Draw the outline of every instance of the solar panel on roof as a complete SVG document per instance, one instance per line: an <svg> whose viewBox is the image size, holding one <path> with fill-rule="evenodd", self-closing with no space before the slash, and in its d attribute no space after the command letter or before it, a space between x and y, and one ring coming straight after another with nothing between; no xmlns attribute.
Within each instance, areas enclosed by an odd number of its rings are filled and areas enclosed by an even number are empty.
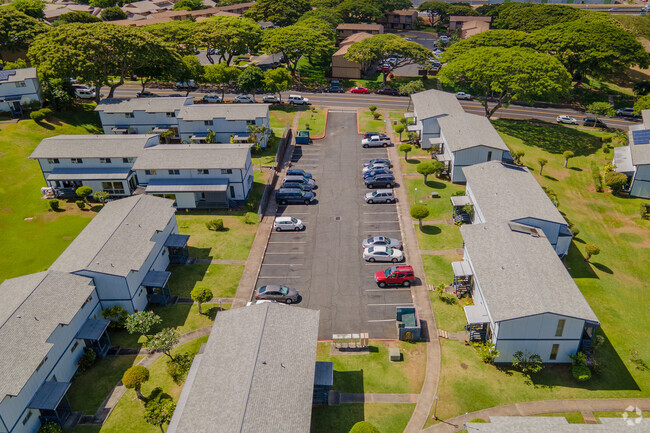
<svg viewBox="0 0 650 433"><path fill-rule="evenodd" d="M633 131L632 133L635 145L645 144L649 144L650 142L650 130L640 130L636 131Z"/></svg>
<svg viewBox="0 0 650 433"><path fill-rule="evenodd" d="M0 71L0 81L6 81L8 80L10 76L12 76L16 75L16 71L14 70L4 70Z"/></svg>

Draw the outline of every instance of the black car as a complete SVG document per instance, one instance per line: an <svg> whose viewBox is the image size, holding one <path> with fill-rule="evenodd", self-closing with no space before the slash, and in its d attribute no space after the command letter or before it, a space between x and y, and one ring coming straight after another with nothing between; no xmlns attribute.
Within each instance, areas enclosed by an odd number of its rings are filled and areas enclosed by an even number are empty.
<svg viewBox="0 0 650 433"><path fill-rule="evenodd" d="M344 93L344 89L339 85L331 85L331 86L324 89L323 88L323 92L328 93Z"/></svg>
<svg viewBox="0 0 650 433"><path fill-rule="evenodd" d="M303 191L312 191L313 189L312 185L304 183L285 181L284 183L283 181L281 188L295 188L299 189Z"/></svg>
<svg viewBox="0 0 650 433"><path fill-rule="evenodd" d="M302 176L308 179L312 179L312 174L301 169L291 168L286 171L286 175L289 176Z"/></svg>
<svg viewBox="0 0 650 433"><path fill-rule="evenodd" d="M381 158L376 158L364 162L364 167L368 167L377 164L384 164L388 166L389 168L394 167L389 159Z"/></svg>
<svg viewBox="0 0 650 433"><path fill-rule="evenodd" d="M389 137L385 134L381 134L377 132L367 132L365 133L364 134L363 139L369 139L374 136L379 136L381 140L382 139L389 139Z"/></svg>
<svg viewBox="0 0 650 433"><path fill-rule="evenodd" d="M391 174L378 174L378 175L364 179L365 185L366 183L367 188L371 189L377 187L393 187L395 183L395 177Z"/></svg>
<svg viewBox="0 0 650 433"><path fill-rule="evenodd" d="M385 89L380 89L376 91L377 94L395 96L399 96L400 94L400 92L398 90L390 88L383 88Z"/></svg>
<svg viewBox="0 0 650 433"><path fill-rule="evenodd" d="M277 202L282 205L285 205L289 203L301 203L308 204L314 199L315 195L313 192L306 192L296 188L281 188L276 191L275 196Z"/></svg>
<svg viewBox="0 0 650 433"><path fill-rule="evenodd" d="M585 117L583 120L583 125L585 126L589 126L603 128L605 129L609 127L601 120L594 117Z"/></svg>

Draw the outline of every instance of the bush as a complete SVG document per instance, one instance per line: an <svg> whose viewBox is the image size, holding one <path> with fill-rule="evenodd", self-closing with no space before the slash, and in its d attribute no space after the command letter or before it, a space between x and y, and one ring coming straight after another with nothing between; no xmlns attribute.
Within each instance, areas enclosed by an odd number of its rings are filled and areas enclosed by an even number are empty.
<svg viewBox="0 0 650 433"><path fill-rule="evenodd" d="M650 215L650 202L646 203L641 203L640 206L640 215L642 219L647 219Z"/></svg>
<svg viewBox="0 0 650 433"><path fill-rule="evenodd" d="M349 432L350 433L380 433L380 430L376 427L368 422L364 421L360 421L360 422L355 423Z"/></svg>
<svg viewBox="0 0 650 433"><path fill-rule="evenodd" d="M193 361L194 356L189 353L183 353L175 356L174 360L167 360L167 373L171 376L175 383L179 384L183 381L189 370Z"/></svg>
<svg viewBox="0 0 650 433"><path fill-rule="evenodd" d="M206 226L208 230L219 231L223 231L225 227L224 226L223 219L215 219L210 221L206 222Z"/></svg>
<svg viewBox="0 0 650 433"><path fill-rule="evenodd" d="M476 349L483 362L488 364L492 363L494 359L500 355L498 350L495 347L493 343L489 342L485 343L479 343L475 344Z"/></svg>
<svg viewBox="0 0 650 433"><path fill-rule="evenodd" d="M610 133L604 133L601 140L602 140L603 143L608 143L612 141L614 136Z"/></svg>
<svg viewBox="0 0 650 433"><path fill-rule="evenodd" d="M602 192L603 188L602 183L602 178L599 167L596 163L592 163L592 177L596 191L598 192Z"/></svg>
<svg viewBox="0 0 650 433"><path fill-rule="evenodd" d="M123 375L122 380L123 385L128 389L134 389L138 398L143 401L147 401L144 397L141 392L141 388L142 384L148 381L150 376L149 370L145 367L136 365L126 370Z"/></svg>
<svg viewBox="0 0 650 433"><path fill-rule="evenodd" d="M606 185L611 189L612 193L616 194L620 192L627 183L628 179L626 175L622 173L614 172L613 171L605 174L604 180Z"/></svg>
<svg viewBox="0 0 650 433"><path fill-rule="evenodd" d="M59 424L54 422L50 422L41 426L38 431L38 433L60 433L62 432L62 428Z"/></svg>
<svg viewBox="0 0 650 433"><path fill-rule="evenodd" d="M610 147L606 142L604 145L603 143L602 150L605 155L606 154L610 153Z"/></svg>
<svg viewBox="0 0 650 433"><path fill-rule="evenodd" d="M581 382L585 382L591 379L591 372L589 368L585 365L574 365L572 368L572 374L575 379Z"/></svg>
<svg viewBox="0 0 650 433"><path fill-rule="evenodd" d="M40 122L44 120L46 115L39 110L35 111L32 111L30 114L30 118L36 122Z"/></svg>
<svg viewBox="0 0 650 433"><path fill-rule="evenodd" d="M372 112L370 113L374 113L377 109L377 106L373 105L372 105L368 107L370 108L368 109Z"/></svg>
<svg viewBox="0 0 650 433"><path fill-rule="evenodd" d="M247 224L257 224L258 222L258 214L253 212L247 212L244 217L244 223Z"/></svg>
<svg viewBox="0 0 650 433"><path fill-rule="evenodd" d="M49 108L41 108L43 109L39 110L45 117L50 117L52 115L53 111Z"/></svg>
<svg viewBox="0 0 650 433"><path fill-rule="evenodd" d="M85 202L82 200L78 200L75 202L79 209L84 209L85 207Z"/></svg>
<svg viewBox="0 0 650 433"><path fill-rule="evenodd" d="M52 199L48 201L51 210L55 211L59 210L60 206L60 204L59 200L53 199Z"/></svg>
<svg viewBox="0 0 650 433"><path fill-rule="evenodd" d="M77 363L82 372L87 370L94 365L96 361L97 355L95 351L91 349L87 349L84 353L78 360Z"/></svg>
<svg viewBox="0 0 650 433"><path fill-rule="evenodd" d="M86 198L92 194L93 192L92 188L88 186L82 186L78 188L77 188L75 192L76 195L80 198L86 200Z"/></svg>
<svg viewBox="0 0 650 433"><path fill-rule="evenodd" d="M375 112L372 113L374 119L377 120L381 117L381 114L380 113L375 111Z"/></svg>
<svg viewBox="0 0 650 433"><path fill-rule="evenodd" d="M111 320L111 323L109 324L109 328L114 329L124 329L126 320L129 315L127 311L123 310L125 309L119 305L115 305L105 309L101 313L103 318Z"/></svg>

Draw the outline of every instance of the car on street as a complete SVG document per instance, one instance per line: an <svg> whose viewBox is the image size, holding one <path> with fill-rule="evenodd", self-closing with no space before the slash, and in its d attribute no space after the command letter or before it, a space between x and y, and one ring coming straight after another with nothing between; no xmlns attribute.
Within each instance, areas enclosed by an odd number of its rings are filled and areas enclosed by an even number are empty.
<svg viewBox="0 0 650 433"><path fill-rule="evenodd" d="M285 205L289 203L301 203L308 204L314 199L315 195L313 192L307 192L300 189L294 188L280 188L276 191L275 196L276 202L282 205Z"/></svg>
<svg viewBox="0 0 650 433"><path fill-rule="evenodd" d="M315 180L306 178L304 176L298 175L288 175L284 177L284 182L291 182L298 183L311 186L313 190L317 188L317 186Z"/></svg>
<svg viewBox="0 0 650 433"><path fill-rule="evenodd" d="M367 203L371 204L378 203L395 203L395 198L392 189L378 189L378 190L371 192L365 194L364 199Z"/></svg>
<svg viewBox="0 0 650 433"><path fill-rule="evenodd" d="M196 84L194 80L190 79L190 80L182 82L176 82L175 85L177 89L195 89L197 88Z"/></svg>
<svg viewBox="0 0 650 433"><path fill-rule="evenodd" d="M383 139L389 139L389 138L386 134L375 132L365 132L363 138L366 139L370 138L374 136L378 136Z"/></svg>
<svg viewBox="0 0 650 433"><path fill-rule="evenodd" d="M364 167L368 167L377 164L384 164L388 166L389 168L393 166L390 160L385 158L375 158L364 162Z"/></svg>
<svg viewBox="0 0 650 433"><path fill-rule="evenodd" d="M223 99L219 95L215 94L207 94L202 97L203 102L208 103L222 103Z"/></svg>
<svg viewBox="0 0 650 433"><path fill-rule="evenodd" d="M277 96L273 95L265 95L263 98L263 102L266 103L277 104L281 103L280 99Z"/></svg>
<svg viewBox="0 0 650 433"><path fill-rule="evenodd" d="M374 168L371 170L367 171L363 173L363 177L364 179L374 177L378 175L387 174L388 174L392 175L393 173L387 168L381 168L377 167L379 168Z"/></svg>
<svg viewBox="0 0 650 433"><path fill-rule="evenodd" d="M376 93L382 95L399 96L400 94L401 93L397 90L392 88L384 88L376 91Z"/></svg>
<svg viewBox="0 0 650 433"><path fill-rule="evenodd" d="M234 100L234 103L255 103L255 101L251 96L247 95L237 95Z"/></svg>
<svg viewBox="0 0 650 433"><path fill-rule="evenodd" d="M294 105L309 105L310 103L308 98L305 98L299 95L290 95L288 99L289 104Z"/></svg>
<svg viewBox="0 0 650 433"><path fill-rule="evenodd" d="M305 227L301 220L293 217L285 216L280 217L276 217L274 221L274 229L277 231L302 231Z"/></svg>
<svg viewBox="0 0 650 433"><path fill-rule="evenodd" d="M393 248L401 249L402 245L400 240L383 236L375 236L362 240L362 247L365 249L374 246L385 246Z"/></svg>
<svg viewBox="0 0 650 433"><path fill-rule="evenodd" d="M280 187L285 188L297 188L302 190L303 191L312 191L313 189L312 185L305 183L292 182L288 181L285 180Z"/></svg>
<svg viewBox="0 0 650 433"><path fill-rule="evenodd" d="M376 187L384 188L391 187L395 186L395 177L391 174L379 174L371 177L365 178L364 177L364 181L368 189L372 189Z"/></svg>
<svg viewBox="0 0 650 433"><path fill-rule="evenodd" d="M254 300L268 300L282 302L289 304L297 302L299 298L299 293L297 290L280 285L267 285L260 287L255 291Z"/></svg>
<svg viewBox="0 0 650 433"><path fill-rule="evenodd" d="M409 287L415 278L412 266L402 265L396 265L382 271L377 271L375 275L375 280L379 287L384 287L398 285Z"/></svg>
<svg viewBox="0 0 650 433"><path fill-rule="evenodd" d="M362 255L363 259L369 262L375 262L379 261L384 262L391 262L395 263L400 262L404 260L404 255L402 251L398 249L393 248L384 246L379 246L375 247L373 246L371 247L365 248Z"/></svg>
<svg viewBox="0 0 650 433"><path fill-rule="evenodd" d="M344 89L341 87L340 82L336 81L332 81L329 87L328 87L322 90L326 93L344 93Z"/></svg>
<svg viewBox="0 0 650 433"><path fill-rule="evenodd" d="M557 123L578 125L578 123L576 119L570 116L566 115L558 115L556 121L557 119Z"/></svg>
<svg viewBox="0 0 650 433"><path fill-rule="evenodd" d="M136 97L138 98L153 97L157 97L158 95L151 92L147 90L143 91L140 91L136 93Z"/></svg>
<svg viewBox="0 0 650 433"><path fill-rule="evenodd" d="M374 170L381 169L387 169L391 168L387 165L389 164L381 163L376 163L368 166L364 166L362 170L362 174L364 175L369 172Z"/></svg>
<svg viewBox="0 0 650 433"><path fill-rule="evenodd" d="M456 95L455 95L458 100L472 100L473 98L474 97L470 94L463 92L457 92Z"/></svg>
<svg viewBox="0 0 650 433"><path fill-rule="evenodd" d="M640 117L635 113L633 108L631 107L627 107L625 108L619 109L616 111L616 115L620 117L630 117L634 118L635 117Z"/></svg>
<svg viewBox="0 0 650 433"><path fill-rule="evenodd" d="M598 127L600 128L607 129L608 127L605 122L597 118L593 117L585 117L583 120L583 125L586 126Z"/></svg>
<svg viewBox="0 0 650 433"><path fill-rule="evenodd" d="M75 87L74 89L74 93L77 98L84 99L94 99L96 95L96 93L94 90L86 88L81 88Z"/></svg>
<svg viewBox="0 0 650 433"><path fill-rule="evenodd" d="M444 35L439 35L438 39L446 43L447 41L448 43L450 39L449 36L442 34Z"/></svg>
<svg viewBox="0 0 650 433"><path fill-rule="evenodd" d="M302 176L308 179L312 179L313 177L311 173L305 171L305 170L293 168L291 168L286 171L286 175L289 176Z"/></svg>
<svg viewBox="0 0 650 433"><path fill-rule="evenodd" d="M349 91L352 93L359 94L368 94L369 92L370 91L366 88L361 86L358 86L353 88Z"/></svg>
<svg viewBox="0 0 650 433"><path fill-rule="evenodd" d="M376 71L379 72L383 72L385 73L390 72L391 68L392 67L388 64L381 64L377 66Z"/></svg>
<svg viewBox="0 0 650 433"><path fill-rule="evenodd" d="M364 138L362 141L362 147L366 148L373 147L385 147L390 146L391 142L389 138L382 138L379 136L373 136L369 138Z"/></svg>

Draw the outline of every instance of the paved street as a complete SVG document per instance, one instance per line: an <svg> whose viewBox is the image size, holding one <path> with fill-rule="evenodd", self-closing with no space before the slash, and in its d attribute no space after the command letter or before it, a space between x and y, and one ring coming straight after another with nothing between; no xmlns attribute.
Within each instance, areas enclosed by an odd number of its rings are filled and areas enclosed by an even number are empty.
<svg viewBox="0 0 650 433"><path fill-rule="evenodd" d="M292 216L303 220L306 226L304 232L272 232L257 282L257 287L266 284L282 284L298 289L302 297L298 306L320 310L319 339L331 339L333 333L349 333L368 332L370 338L396 338L395 307L412 305L410 289L380 289L373 280L374 273L392 265L366 263L362 258L361 240L365 237L383 234L401 239L396 207L392 204L366 204L362 196L369 191L363 184L361 170L363 161L388 155L385 149L361 149L354 112L330 111L326 138L305 146L297 146L292 158L292 166L310 171L317 181L316 204L279 206L278 215Z"/></svg>

